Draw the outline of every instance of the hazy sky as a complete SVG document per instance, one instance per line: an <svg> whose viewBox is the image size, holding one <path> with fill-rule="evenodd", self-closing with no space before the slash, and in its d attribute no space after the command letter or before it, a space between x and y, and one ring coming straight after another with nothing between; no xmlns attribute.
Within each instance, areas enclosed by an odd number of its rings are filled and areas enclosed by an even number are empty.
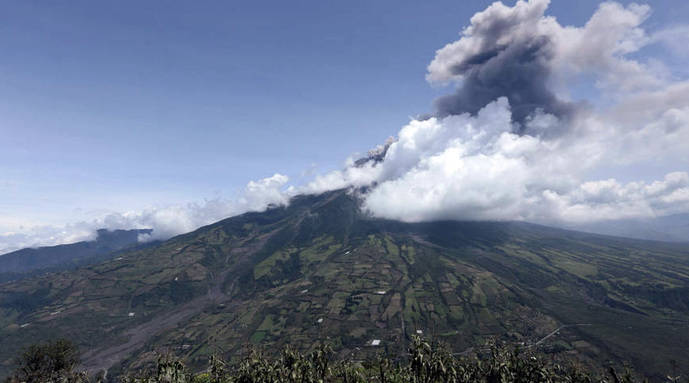
<svg viewBox="0 0 689 383"><path fill-rule="evenodd" d="M485 1L233 1L204 2L140 1L97 2L93 1L41 2L21 0L0 1L0 233L20 233L37 225L60 225L100 218L109 213L238 196L249 182L279 173L288 176L292 185L305 184L315 175L343 167L344 160L355 152L363 153L393 135L413 117L433 112L432 101L454 87L430 86L424 75L437 50L457 39L472 15L491 4ZM689 21L689 1L681 0L651 2L653 12L643 26L649 33ZM597 9L599 2L554 0L547 11L563 25L582 26ZM675 77L686 76L686 56L653 46L631 54L642 61L646 54L661 59ZM636 166L642 180L661 178L667 169L661 161ZM589 81L570 87L572 98L596 100ZM628 171L617 177L627 182Z"/></svg>

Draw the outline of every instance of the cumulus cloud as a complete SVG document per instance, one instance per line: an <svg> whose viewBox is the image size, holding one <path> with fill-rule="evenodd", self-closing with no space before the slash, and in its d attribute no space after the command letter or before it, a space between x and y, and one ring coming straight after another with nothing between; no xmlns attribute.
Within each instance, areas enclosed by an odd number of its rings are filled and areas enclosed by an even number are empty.
<svg viewBox="0 0 689 383"><path fill-rule="evenodd" d="M154 229L150 236L143 236L139 239L143 241L167 238L194 230L222 219L250 211L261 211L272 205L287 205L293 189L285 188L288 181L288 176L275 173L273 176L255 181L250 181L242 192L234 198L216 198L194 203L149 208L144 210L110 214L93 220L68 224L63 226L25 225L20 230L0 232L0 254L27 247L47 246L95 239L96 230L103 228L110 229L140 229L149 228Z"/></svg>
<svg viewBox="0 0 689 383"><path fill-rule="evenodd" d="M92 223L92 225L107 228L152 228L153 232L150 239L164 239L179 234L194 230L201 226L209 224L225 218L249 211L262 211L270 205L285 205L288 201L288 191L282 189L289 179L285 176L278 174L256 181L250 181L240 197L232 199L217 198L206 200L201 203L190 203L182 205L175 205L132 212L111 214Z"/></svg>
<svg viewBox="0 0 689 383"><path fill-rule="evenodd" d="M675 54L681 57L685 57L689 56L689 48L686 43L689 39L689 26L685 25L674 25L654 33L651 37L652 41L660 43L664 45L668 48Z"/></svg>
<svg viewBox="0 0 689 383"><path fill-rule="evenodd" d="M96 229L91 224L84 222L69 224L61 226L41 225L19 224L12 222L3 222L3 227L10 227L15 229L0 232L0 254L6 253L23 248L41 246L46 245L46 246L77 242L87 240L94 240L96 237Z"/></svg>
<svg viewBox="0 0 689 383"><path fill-rule="evenodd" d="M401 130L398 141L391 145L384 161L376 166L376 186L366 194L364 205L377 216L408 221L423 221L440 219L489 220L524 220L547 223L592 221L604 219L650 217L689 211L689 191L686 172L671 172L664 179L646 184L642 181L622 184L615 180L585 181L586 176L603 165L617 163L633 163L653 159L686 156L686 143L689 138L689 121L685 110L671 109L662 114L660 118L635 127L614 125L611 120L589 115L568 133L553 137L515 133L507 98L501 98L481 109L475 117L468 114L412 122ZM538 115L526 123L539 125L534 132L556 128L562 122L550 115Z"/></svg>
<svg viewBox="0 0 689 383"><path fill-rule="evenodd" d="M663 180L655 181L650 183L642 182L633 182L622 184L614 179L586 182L565 194L560 194L548 190L543 192L545 202L552 205L551 210L557 213L561 220L572 223L608 220L630 219L672 215L689 212L689 174L685 172L674 172L666 175Z"/></svg>
<svg viewBox="0 0 689 383"><path fill-rule="evenodd" d="M425 120L414 120L400 130L395 141L387 146L383 158L377 161L365 161L365 167L350 167L319 178L337 185L372 185L363 196L365 208L376 216L407 221L424 221L442 219L484 220L525 220L546 223L567 223L658 216L689 211L687 176L689 129L689 81L670 81L654 60L641 61L629 57L647 45L659 41L660 37L650 37L641 26L650 14L649 6L632 4L626 7L614 2L602 3L584 27L561 26L556 19L545 15L548 5L546 0L518 1L511 7L497 2L475 15L458 40L440 49L428 67L427 79L433 83L457 83L457 92L436 100L437 114ZM677 166L660 180L621 183L612 177L601 180L589 178L616 166L630 166L661 161ZM607 105L585 105L567 100L567 85L580 80L582 76L595 79L596 89L607 97Z"/></svg>

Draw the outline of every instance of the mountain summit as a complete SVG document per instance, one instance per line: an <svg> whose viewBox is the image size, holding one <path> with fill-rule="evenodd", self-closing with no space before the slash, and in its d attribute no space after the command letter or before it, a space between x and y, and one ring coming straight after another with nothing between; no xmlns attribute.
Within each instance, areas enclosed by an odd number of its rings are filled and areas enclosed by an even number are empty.
<svg viewBox="0 0 689 383"><path fill-rule="evenodd" d="M66 336L81 346L83 365L93 373L107 368L110 376L155 360L158 351L173 353L199 369L210 354L239 355L247 342L275 350L287 344L306 351L322 340L332 344L341 357L362 357L382 351L403 354L410 336L418 334L447 342L457 353L478 352L488 339L549 352L555 357L601 366L604 361L631 362L639 372L658 375L668 370L670 359L689 365L689 356L684 352L689 342L689 246L600 236L517 222L459 222L406 223L372 218L361 212L356 193L339 190L319 195L297 196L286 206L229 218L151 247L129 251L102 263L2 285L0 292L0 326L2 374L7 374L12 358L22 346L51 337Z"/></svg>

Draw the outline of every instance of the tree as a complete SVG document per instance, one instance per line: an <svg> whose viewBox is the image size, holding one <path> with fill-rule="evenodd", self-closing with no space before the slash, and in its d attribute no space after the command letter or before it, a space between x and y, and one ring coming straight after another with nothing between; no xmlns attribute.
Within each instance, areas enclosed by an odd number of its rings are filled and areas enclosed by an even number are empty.
<svg viewBox="0 0 689 383"><path fill-rule="evenodd" d="M77 348L71 341L64 339L58 339L53 341L29 346L15 359L16 368L14 372L7 380L8 383L21 382L31 383L48 382L75 382L82 381L86 375L74 371L79 361L79 356Z"/></svg>

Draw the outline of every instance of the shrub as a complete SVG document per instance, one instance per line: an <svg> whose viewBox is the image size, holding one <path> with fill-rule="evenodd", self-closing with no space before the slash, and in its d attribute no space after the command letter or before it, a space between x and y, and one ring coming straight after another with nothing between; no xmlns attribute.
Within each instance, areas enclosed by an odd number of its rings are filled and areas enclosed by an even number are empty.
<svg viewBox="0 0 689 383"><path fill-rule="evenodd" d="M46 382L78 382L85 381L86 377L84 373L75 372L75 368L79 362L78 350L71 341L64 339L59 339L45 343L32 345L26 348L15 360L16 368L12 375L7 380L8 383L21 382L33 383Z"/></svg>
<svg viewBox="0 0 689 383"><path fill-rule="evenodd" d="M268 358L255 349L239 362L232 365L216 357L211 357L208 369L200 374L192 374L181 361L166 357L160 359L155 370L146 372L142 377L124 376L122 383L359 383L529 383L533 382L554 383L631 383L640 382L630 371L620 374L611 367L605 376L574 366L565 366L550 362L536 354L494 345L485 352L483 357L456 357L445 347L413 336L408 353L396 361L381 355L377 359L361 362L343 360L334 362L332 349L327 345L320 345L313 351L307 354L295 351L288 347L276 358ZM84 383L88 381L84 373L75 373L74 369L77 363L76 350L68 341L58 341L30 347L19 359L19 367L9 382L37 382ZM679 382L681 377L667 377L668 382Z"/></svg>

